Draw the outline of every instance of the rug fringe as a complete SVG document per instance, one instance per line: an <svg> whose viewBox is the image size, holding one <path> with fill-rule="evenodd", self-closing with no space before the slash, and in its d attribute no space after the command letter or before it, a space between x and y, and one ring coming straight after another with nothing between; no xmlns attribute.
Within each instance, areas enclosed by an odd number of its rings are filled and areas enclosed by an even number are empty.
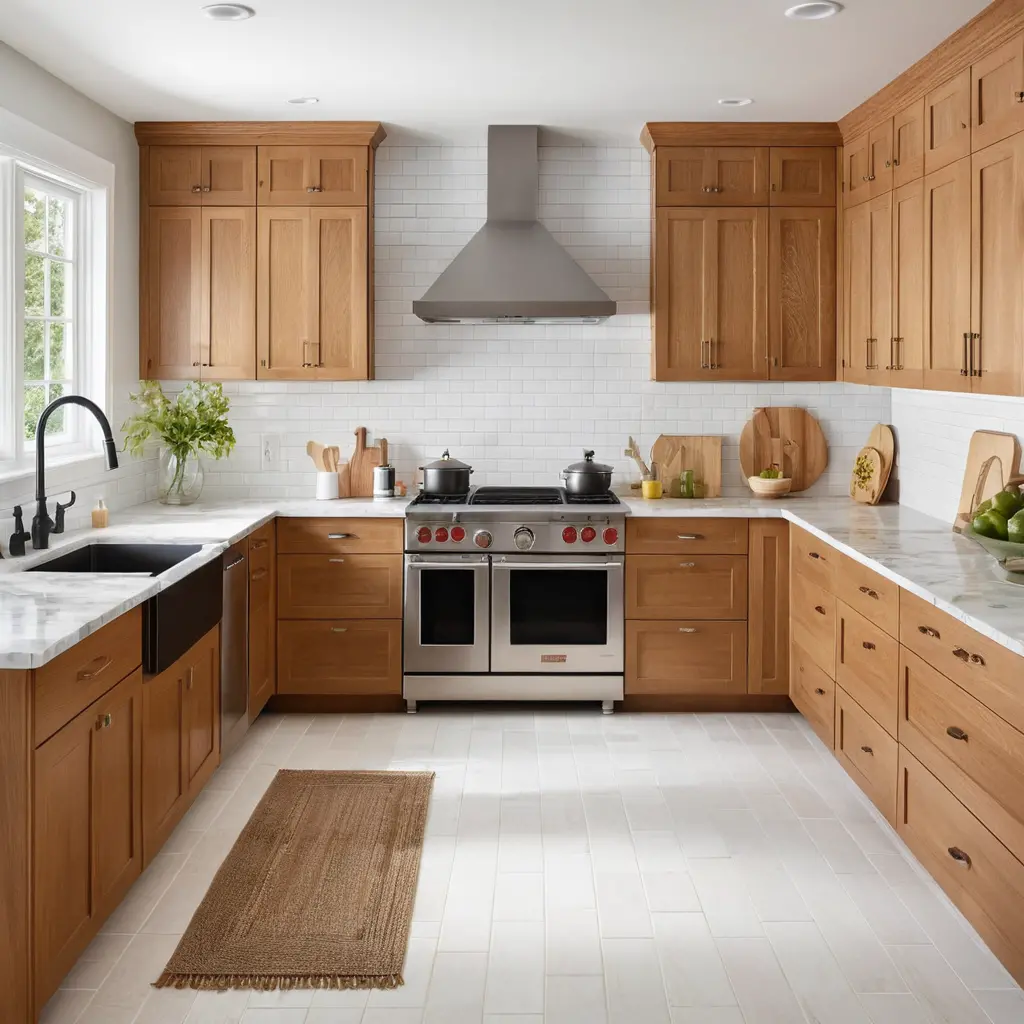
<svg viewBox="0 0 1024 1024"><path fill-rule="evenodd" d="M154 988L192 989L206 991L249 990L263 991L305 989L327 989L340 990L363 989L394 989L405 985L401 973L383 976L295 975L255 974L214 975L208 974L179 974L165 971L153 984Z"/></svg>

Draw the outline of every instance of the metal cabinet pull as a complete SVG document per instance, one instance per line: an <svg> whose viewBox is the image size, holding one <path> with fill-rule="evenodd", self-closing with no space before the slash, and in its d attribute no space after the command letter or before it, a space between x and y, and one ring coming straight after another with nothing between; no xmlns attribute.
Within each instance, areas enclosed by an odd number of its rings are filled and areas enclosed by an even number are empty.
<svg viewBox="0 0 1024 1024"><path fill-rule="evenodd" d="M822 556L818 553L813 551L809 553L809 558L816 560L821 560Z"/></svg>
<svg viewBox="0 0 1024 1024"><path fill-rule="evenodd" d="M966 742L968 739L968 735L962 728L955 726L949 726L946 730L947 735L956 740Z"/></svg>
<svg viewBox="0 0 1024 1024"><path fill-rule="evenodd" d="M678 631L682 633L694 634L698 632L697 628L691 627L679 627Z"/></svg>
<svg viewBox="0 0 1024 1024"><path fill-rule="evenodd" d="M709 339L708 346L709 344L709 359L710 369L715 370L719 369L720 366L715 357L715 347L716 343L715 339Z"/></svg>
<svg viewBox="0 0 1024 1024"><path fill-rule="evenodd" d="M971 664L979 665L984 666L985 662L984 658L980 655L971 652L970 659Z"/></svg>
<svg viewBox="0 0 1024 1024"><path fill-rule="evenodd" d="M940 638L940 632L931 627L926 625L919 625L917 628L920 633L936 639Z"/></svg>
<svg viewBox="0 0 1024 1024"><path fill-rule="evenodd" d="M971 376L982 377L982 355L981 336L978 332L970 334L971 342ZM974 342L977 341L977 360L975 363L974 352Z"/></svg>
<svg viewBox="0 0 1024 1024"><path fill-rule="evenodd" d="M329 563L344 563L345 559L343 558L333 557L329 559Z"/></svg>
<svg viewBox="0 0 1024 1024"><path fill-rule="evenodd" d="M200 193L202 190L200 185L195 185L191 187L191 193L196 194Z"/></svg>
<svg viewBox="0 0 1024 1024"><path fill-rule="evenodd" d="M878 596L877 592L869 587L865 586L860 586L859 589L860 592L872 598L877 600Z"/></svg>
<svg viewBox="0 0 1024 1024"><path fill-rule="evenodd" d="M1015 91L1014 96L1016 102L1020 103L1024 103L1024 91Z"/></svg>
<svg viewBox="0 0 1024 1024"><path fill-rule="evenodd" d="M202 190L203 193L207 193L211 192L211 187L209 186L204 186L203 185Z"/></svg>
<svg viewBox="0 0 1024 1024"><path fill-rule="evenodd" d="M822 615L826 615L826 611L824 607L820 605L816 605L814 610L818 613Z"/></svg>
<svg viewBox="0 0 1024 1024"><path fill-rule="evenodd" d="M188 670L186 681L186 689L191 690L193 686L194 680L194 667L190 666Z"/></svg>
<svg viewBox="0 0 1024 1024"><path fill-rule="evenodd" d="M341 540L348 539L352 537L352 535L348 533L328 533L327 538L331 540Z"/></svg>
<svg viewBox="0 0 1024 1024"><path fill-rule="evenodd" d="M969 661L970 655L966 650L960 647L955 647L952 651L953 656L961 660L965 663Z"/></svg>
<svg viewBox="0 0 1024 1024"><path fill-rule="evenodd" d="M266 540L256 540L251 542L252 550L259 550L266 547L268 543Z"/></svg>
<svg viewBox="0 0 1024 1024"><path fill-rule="evenodd" d="M896 369L895 361L895 337L890 337L890 363L884 369L891 371Z"/></svg>
<svg viewBox="0 0 1024 1024"><path fill-rule="evenodd" d="M710 348L711 342L706 339L701 339L700 364L700 369L711 369L712 367L710 353ZM705 357L705 346L708 346L708 353Z"/></svg>
<svg viewBox="0 0 1024 1024"><path fill-rule="evenodd" d="M307 350L310 342L306 339L301 340L303 354L302 359L302 368L310 368L313 364L308 359L308 355Z"/></svg>
<svg viewBox="0 0 1024 1024"><path fill-rule="evenodd" d="M323 193L323 187L318 185L316 186L308 186L306 189L307 193Z"/></svg>
<svg viewBox="0 0 1024 1024"><path fill-rule="evenodd" d="M696 562L682 562L678 564L680 568L692 568L696 566Z"/></svg>
<svg viewBox="0 0 1024 1024"><path fill-rule="evenodd" d="M864 641L862 644L863 648L867 650L875 650L876 648L875 643L868 641Z"/></svg>
<svg viewBox="0 0 1024 1024"><path fill-rule="evenodd" d="M861 750L866 753L873 756L873 748L867 745L862 745Z"/></svg>
<svg viewBox="0 0 1024 1024"><path fill-rule="evenodd" d="M694 541L703 539L703 535L695 534L682 534L677 536L677 540L681 540Z"/></svg>
<svg viewBox="0 0 1024 1024"><path fill-rule="evenodd" d="M970 343L970 335L967 331L962 334L963 340L963 344L962 367L960 373L961 376L969 376L968 363L968 351Z"/></svg>
<svg viewBox="0 0 1024 1024"><path fill-rule="evenodd" d="M348 631L346 627L339 627L331 627L331 632L338 633L344 633Z"/></svg>
<svg viewBox="0 0 1024 1024"><path fill-rule="evenodd" d="M823 696L826 694L826 690L817 686L814 691L816 695Z"/></svg>
<svg viewBox="0 0 1024 1024"><path fill-rule="evenodd" d="M260 568L253 573L251 577L252 581L257 581L267 576L268 572L266 568Z"/></svg>
<svg viewBox="0 0 1024 1024"><path fill-rule="evenodd" d="M89 681L96 678L113 664L113 659L108 656L101 656L82 669L77 674L78 681Z"/></svg>
<svg viewBox="0 0 1024 1024"><path fill-rule="evenodd" d="M885 161L885 167L888 168L892 166L892 160L890 159Z"/></svg>
<svg viewBox="0 0 1024 1024"><path fill-rule="evenodd" d="M960 848L953 846L948 848L948 854L953 860L969 868L972 863L970 856Z"/></svg>
<svg viewBox="0 0 1024 1024"><path fill-rule="evenodd" d="M99 716L96 727L97 729L104 728L108 728L112 725L113 719L111 714L107 713Z"/></svg>

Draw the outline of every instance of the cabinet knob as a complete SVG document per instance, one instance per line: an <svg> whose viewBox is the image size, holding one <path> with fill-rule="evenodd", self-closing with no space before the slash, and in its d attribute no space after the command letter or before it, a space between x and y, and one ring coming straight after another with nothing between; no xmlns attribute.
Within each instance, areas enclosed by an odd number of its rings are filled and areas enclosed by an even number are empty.
<svg viewBox="0 0 1024 1024"><path fill-rule="evenodd" d="M969 652L960 647L955 647L952 651L953 656L966 663L970 658Z"/></svg>
<svg viewBox="0 0 1024 1024"><path fill-rule="evenodd" d="M307 193L319 193L323 192L323 187L318 185L316 186L310 186L306 188Z"/></svg>
<svg viewBox="0 0 1024 1024"><path fill-rule="evenodd" d="M886 160L885 165L886 169L892 166L892 161L890 160Z"/></svg>
<svg viewBox="0 0 1024 1024"><path fill-rule="evenodd" d="M811 551L813 552L809 552L809 557L814 560L819 560L823 557L817 552Z"/></svg>
<svg viewBox="0 0 1024 1024"><path fill-rule="evenodd" d="M919 632L924 635L934 638L940 638L940 632L931 627L924 625L917 626Z"/></svg>
<svg viewBox="0 0 1024 1024"><path fill-rule="evenodd" d="M861 746L861 750L866 753L873 756L873 750L871 746L866 745Z"/></svg>
<svg viewBox="0 0 1024 1024"><path fill-rule="evenodd" d="M968 739L968 735L962 728L955 726L951 726L946 729L947 735L956 740L966 742Z"/></svg>
<svg viewBox="0 0 1024 1024"><path fill-rule="evenodd" d="M954 846L948 848L948 854L953 860L964 866L969 868L972 862L970 856L960 848Z"/></svg>
<svg viewBox="0 0 1024 1024"><path fill-rule="evenodd" d="M109 728L112 724L112 715L108 713L99 716L97 723L97 729L104 728Z"/></svg>
<svg viewBox="0 0 1024 1024"><path fill-rule="evenodd" d="M864 641L862 644L863 648L867 650L875 650L876 648L875 643L868 641Z"/></svg>
<svg viewBox="0 0 1024 1024"><path fill-rule="evenodd" d="M1014 95L1016 102L1020 103L1024 103L1024 91L1016 91Z"/></svg>
<svg viewBox="0 0 1024 1024"><path fill-rule="evenodd" d="M877 592L870 588L866 586L862 586L858 588L860 592L872 598L877 600L878 596Z"/></svg>
<svg viewBox="0 0 1024 1024"><path fill-rule="evenodd" d="M824 607L820 605L816 605L814 610L821 615L826 615L826 611Z"/></svg>
<svg viewBox="0 0 1024 1024"><path fill-rule="evenodd" d="M826 693L825 689L820 687L816 687L814 692L820 696L824 696Z"/></svg>
<svg viewBox="0 0 1024 1024"><path fill-rule="evenodd" d="M192 364L193 367L198 367L200 366L200 362L198 361L194 361Z"/></svg>
<svg viewBox="0 0 1024 1024"><path fill-rule="evenodd" d="M892 166L897 168L900 164L900 162L898 158L894 158L892 161Z"/></svg>
<svg viewBox="0 0 1024 1024"><path fill-rule="evenodd" d="M200 193L202 190L201 185L195 185L191 187L191 191L194 195Z"/></svg>

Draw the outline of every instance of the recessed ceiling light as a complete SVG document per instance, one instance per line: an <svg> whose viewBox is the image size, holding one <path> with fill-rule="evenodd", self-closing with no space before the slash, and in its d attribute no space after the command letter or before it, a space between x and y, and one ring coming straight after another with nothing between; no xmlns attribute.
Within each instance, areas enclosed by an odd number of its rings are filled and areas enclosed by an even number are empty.
<svg viewBox="0 0 1024 1024"><path fill-rule="evenodd" d="M833 16L843 11L844 5L834 0L815 0L815 2L809 2L801 3L789 8L785 12L786 17L796 20L819 20Z"/></svg>
<svg viewBox="0 0 1024 1024"><path fill-rule="evenodd" d="M311 105L319 103L319 97L309 96L303 96L301 97L291 98L286 102L296 105Z"/></svg>
<svg viewBox="0 0 1024 1024"><path fill-rule="evenodd" d="M741 107L751 105L754 101L748 97L735 97L733 98L722 98L717 101L719 105L727 107Z"/></svg>
<svg viewBox="0 0 1024 1024"><path fill-rule="evenodd" d="M232 3L217 3L204 6L201 9L203 14L212 20L219 21L236 21L247 20L255 15L255 9L242 4Z"/></svg>

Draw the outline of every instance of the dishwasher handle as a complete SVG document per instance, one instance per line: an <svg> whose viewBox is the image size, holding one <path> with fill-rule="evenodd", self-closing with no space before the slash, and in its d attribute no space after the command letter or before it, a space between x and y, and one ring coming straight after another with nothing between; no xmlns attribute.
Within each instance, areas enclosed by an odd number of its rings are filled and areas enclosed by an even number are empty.
<svg viewBox="0 0 1024 1024"><path fill-rule="evenodd" d="M246 561L246 556L243 554L239 554L235 560L224 565L224 571L226 572L242 564Z"/></svg>

